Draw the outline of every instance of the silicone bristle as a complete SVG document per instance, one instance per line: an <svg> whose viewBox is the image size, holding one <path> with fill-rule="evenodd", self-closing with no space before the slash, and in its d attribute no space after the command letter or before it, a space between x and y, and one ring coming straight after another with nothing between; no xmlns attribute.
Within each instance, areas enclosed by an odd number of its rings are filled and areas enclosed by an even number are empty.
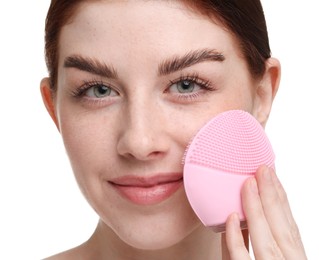
<svg viewBox="0 0 319 260"><path fill-rule="evenodd" d="M231 110L218 115L201 129L197 134L190 146L188 147L185 159L185 163L189 163L219 170L235 174L253 175L259 166L264 164L270 167L274 168L274 154L272 150L270 142L266 136L262 127L253 116L246 112L239 110Z"/></svg>

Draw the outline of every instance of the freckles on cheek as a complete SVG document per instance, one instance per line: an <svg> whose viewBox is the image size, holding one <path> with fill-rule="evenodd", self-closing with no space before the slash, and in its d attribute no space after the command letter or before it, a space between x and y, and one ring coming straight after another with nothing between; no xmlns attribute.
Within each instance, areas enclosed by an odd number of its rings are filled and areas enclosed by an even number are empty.
<svg viewBox="0 0 319 260"><path fill-rule="evenodd" d="M114 130L116 127L111 117L107 117L105 113L89 112L74 113L75 111L70 112L65 114L61 121L61 132L68 155L72 164L72 168L78 172L88 171L97 173L100 169L105 169L107 161L105 158L111 158L114 154L114 147L116 139L114 136Z"/></svg>
<svg viewBox="0 0 319 260"><path fill-rule="evenodd" d="M251 112L253 107L253 99L252 95L249 90L245 87L239 87L242 85L240 85L233 88L231 92L230 90L222 101L221 100L220 106L219 113L222 112L230 110L243 110L249 112Z"/></svg>
<svg viewBox="0 0 319 260"><path fill-rule="evenodd" d="M184 109L184 111L174 116L171 115L170 119L172 132L175 135L174 140L179 140L178 142L184 147L186 148L191 140L192 140L194 136L204 124L212 118L214 114L214 110L196 109L192 109L192 111L188 111Z"/></svg>
<svg viewBox="0 0 319 260"><path fill-rule="evenodd" d="M98 130L93 123L88 120L82 120L77 117L68 117L63 120L62 119L60 129L64 144L69 156L72 161L83 160L92 156L87 156L91 153L94 152L94 148L97 149L98 141L97 143L98 137Z"/></svg>

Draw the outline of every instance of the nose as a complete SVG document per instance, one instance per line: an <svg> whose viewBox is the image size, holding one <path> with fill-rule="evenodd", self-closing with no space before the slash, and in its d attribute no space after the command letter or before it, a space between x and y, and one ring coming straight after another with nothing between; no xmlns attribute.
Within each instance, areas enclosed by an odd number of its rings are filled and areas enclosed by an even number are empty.
<svg viewBox="0 0 319 260"><path fill-rule="evenodd" d="M141 161L153 160L162 157L167 153L169 146L167 133L165 128L166 122L165 118L159 106L151 102L139 101L135 100L125 108L122 114L123 116L121 133L118 140L117 147L118 154L126 158L135 159Z"/></svg>

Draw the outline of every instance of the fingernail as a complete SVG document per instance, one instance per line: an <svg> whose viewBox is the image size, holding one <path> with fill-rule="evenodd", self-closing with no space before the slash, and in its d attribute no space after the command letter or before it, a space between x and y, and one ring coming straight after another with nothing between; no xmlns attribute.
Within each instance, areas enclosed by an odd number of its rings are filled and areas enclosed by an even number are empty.
<svg viewBox="0 0 319 260"><path fill-rule="evenodd" d="M257 193L258 195L258 189L256 180L253 176L250 180L250 188L253 193Z"/></svg>

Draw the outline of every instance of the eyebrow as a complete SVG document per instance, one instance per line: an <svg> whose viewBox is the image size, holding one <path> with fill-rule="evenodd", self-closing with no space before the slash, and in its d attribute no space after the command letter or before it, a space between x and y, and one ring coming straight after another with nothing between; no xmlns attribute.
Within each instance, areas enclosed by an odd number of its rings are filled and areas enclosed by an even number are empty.
<svg viewBox="0 0 319 260"><path fill-rule="evenodd" d="M107 78L117 79L118 75L114 68L103 63L97 60L89 58L86 58L79 55L74 55L66 58L64 62L64 67L67 68L74 68L94 74Z"/></svg>
<svg viewBox="0 0 319 260"><path fill-rule="evenodd" d="M200 63L208 61L217 61L221 62L225 60L225 56L221 53L213 49L205 49L201 50L191 51L182 56L175 56L171 58L165 60L159 65L158 70L158 75L161 76L167 75L194 65ZM113 67L94 59L90 58L86 58L79 55L73 55L67 57L64 62L64 68L74 68L94 74L107 78L118 79L118 75L116 71Z"/></svg>
<svg viewBox="0 0 319 260"><path fill-rule="evenodd" d="M197 50L188 52L186 55L180 56L176 56L172 58L166 60L160 64L158 69L158 73L160 76L167 75L172 73L194 65L200 63L208 61L216 61L221 62L225 60L225 56L221 53L213 49L204 49L202 50Z"/></svg>

